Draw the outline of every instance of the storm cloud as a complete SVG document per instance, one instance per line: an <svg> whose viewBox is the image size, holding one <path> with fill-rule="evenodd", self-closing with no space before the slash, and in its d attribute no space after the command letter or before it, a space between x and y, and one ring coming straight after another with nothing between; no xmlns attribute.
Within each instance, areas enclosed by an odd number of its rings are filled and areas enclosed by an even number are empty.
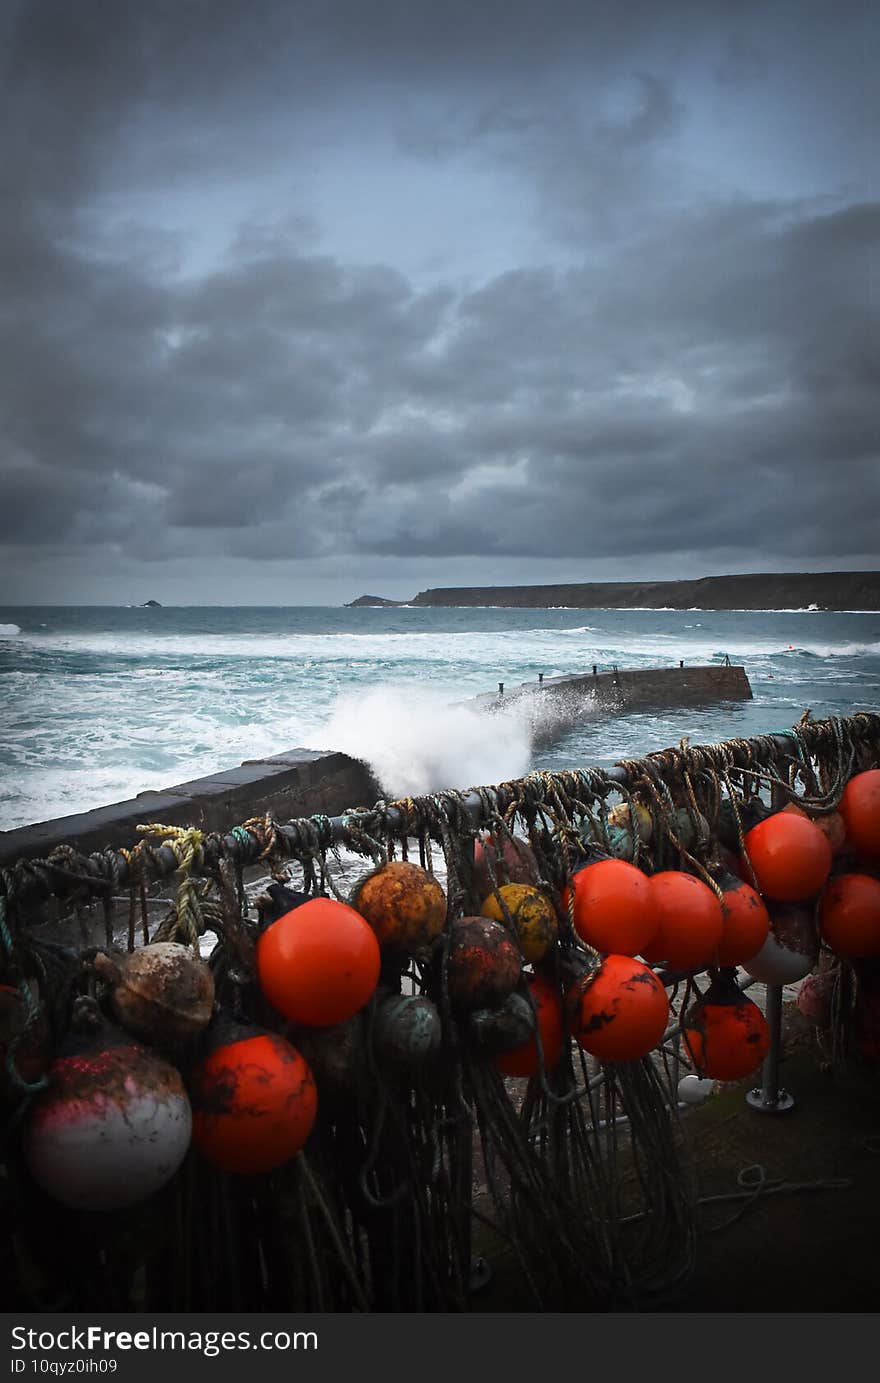
<svg viewBox="0 0 880 1383"><path fill-rule="evenodd" d="M0 130L3 165L0 427L2 571L8 600L112 599L121 572L149 573L151 595L169 598L183 579L198 598L274 603L354 597L374 574L398 598L426 585L700 575L723 570L840 568L877 565L878 435L878 244L876 20L862 4L678 5L491 4L51 3L34 0L7 11Z"/></svg>

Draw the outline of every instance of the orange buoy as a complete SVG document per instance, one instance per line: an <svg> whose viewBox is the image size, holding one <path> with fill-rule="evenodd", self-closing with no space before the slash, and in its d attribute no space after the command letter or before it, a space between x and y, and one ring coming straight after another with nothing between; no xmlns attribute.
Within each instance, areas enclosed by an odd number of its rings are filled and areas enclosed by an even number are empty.
<svg viewBox="0 0 880 1383"><path fill-rule="evenodd" d="M678 870L668 870L651 876L649 880L657 927L648 945L642 948L641 954L648 961L663 961L672 969L685 971L704 967L714 960L724 925L721 904L713 890L694 876Z"/></svg>
<svg viewBox="0 0 880 1383"><path fill-rule="evenodd" d="M502 901L509 914L525 962L531 963L542 959L557 940L559 928L556 913L551 902L540 890L530 884L518 883L509 883L499 886L498 896L493 892L486 897L481 906L481 915L503 924L506 920L502 906Z"/></svg>
<svg viewBox="0 0 880 1383"><path fill-rule="evenodd" d="M582 1048L603 1061L625 1061L638 1059L648 1054L663 1037L669 1019L669 1004L664 986L650 968L632 957L612 954L605 957L596 971L581 981L573 1035Z"/></svg>
<svg viewBox="0 0 880 1383"><path fill-rule="evenodd" d="M821 940L833 951L839 955L852 958L864 958L880 955L880 881L864 873L847 873L829 880L820 899L819 917Z"/></svg>
<svg viewBox="0 0 880 1383"><path fill-rule="evenodd" d="M839 809L845 825L847 838L857 851L869 856L880 856L880 769L872 769L857 774L849 780L842 794Z"/></svg>
<svg viewBox="0 0 880 1383"><path fill-rule="evenodd" d="M542 978L536 977L529 981L529 989L534 1003L543 1052L545 1069L551 1071L558 1063L563 1049L563 1016L561 999L554 985ZM518 1047L495 1054L494 1064L502 1074L514 1077L534 1077L539 1069L538 1048L536 1038L532 1036Z"/></svg>
<svg viewBox="0 0 880 1383"><path fill-rule="evenodd" d="M230 1025L229 1034L200 1064L192 1075L193 1143L208 1161L228 1172L255 1175L270 1171L292 1158L307 1141L317 1113L317 1092L310 1068L298 1050L279 1035L246 1026Z"/></svg>
<svg viewBox="0 0 880 1383"><path fill-rule="evenodd" d="M810 898L821 889L831 870L832 850L826 835L808 818L782 811L769 816L750 829L744 836L744 842L760 892L766 897L778 902L799 902Z"/></svg>
<svg viewBox="0 0 880 1383"><path fill-rule="evenodd" d="M617 956L636 956L647 944L657 930L657 917L648 875L626 860L610 859L588 864L571 877L571 886L574 890L574 928L581 939L596 950ZM570 906L567 887L562 897L563 907Z"/></svg>
<svg viewBox="0 0 880 1383"><path fill-rule="evenodd" d="M260 986L269 1002L285 1017L303 1026L332 1026L345 1021L364 1006L374 992L379 977L381 960L378 940L366 919L348 905L322 897L314 897L281 916L260 935L256 948L256 967Z"/></svg>
<svg viewBox="0 0 880 1383"><path fill-rule="evenodd" d="M715 978L706 993L688 1011L682 1027L684 1042L699 1075L725 1081L737 1080L750 1074L762 1064L769 1048L769 1029L765 1018L756 1004L743 993L730 975Z"/></svg>
<svg viewBox="0 0 880 1383"><path fill-rule="evenodd" d="M722 931L714 961L721 967L730 967L740 965L758 953L767 939L770 928L770 917L762 898L750 885L730 874L724 874L718 881L724 893L721 901Z"/></svg>
<svg viewBox="0 0 880 1383"><path fill-rule="evenodd" d="M621 859L608 859L595 862L577 871L572 878L574 927L578 934L588 945L601 952L633 956L642 952L656 932L658 924L649 878L633 864ZM563 907L568 907L568 889L563 892Z"/></svg>

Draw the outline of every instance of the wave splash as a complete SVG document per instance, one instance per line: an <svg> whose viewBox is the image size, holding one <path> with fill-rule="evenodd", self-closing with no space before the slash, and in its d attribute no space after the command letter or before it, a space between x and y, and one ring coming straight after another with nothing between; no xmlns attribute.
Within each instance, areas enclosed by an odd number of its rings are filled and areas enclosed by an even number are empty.
<svg viewBox="0 0 880 1383"><path fill-rule="evenodd" d="M459 703L452 705L439 693L382 687L339 697L324 725L309 736L305 747L343 752L368 764L383 792L390 797L418 796L452 787L497 783L526 775L530 769L533 746L550 743L566 731L577 717L596 709L592 696L568 697L541 693L510 700L510 704L481 708Z"/></svg>

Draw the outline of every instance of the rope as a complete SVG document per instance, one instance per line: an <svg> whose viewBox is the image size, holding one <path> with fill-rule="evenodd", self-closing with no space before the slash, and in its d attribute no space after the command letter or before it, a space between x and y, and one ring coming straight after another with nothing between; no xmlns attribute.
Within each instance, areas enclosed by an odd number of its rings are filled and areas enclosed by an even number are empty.
<svg viewBox="0 0 880 1383"><path fill-rule="evenodd" d="M201 852L204 836L199 828L170 826L154 823L138 826L137 830L145 836L158 840L173 853L178 869L179 878L173 919L167 927L163 924L161 939L157 932L157 939L182 940L198 951L200 934L205 930L201 905L202 890L192 871L197 862L201 863Z"/></svg>

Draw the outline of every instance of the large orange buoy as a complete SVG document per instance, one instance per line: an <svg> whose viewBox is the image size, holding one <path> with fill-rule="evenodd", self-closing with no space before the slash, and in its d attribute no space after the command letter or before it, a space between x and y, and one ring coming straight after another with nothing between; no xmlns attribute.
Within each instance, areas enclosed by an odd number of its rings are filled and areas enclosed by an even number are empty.
<svg viewBox="0 0 880 1383"><path fill-rule="evenodd" d="M314 897L281 916L260 935L256 949L256 968L260 985L268 1001L284 1016L302 1026L331 1026L345 1021L366 1004L376 988L381 963L378 939L365 918L348 905L322 897Z"/></svg>
<svg viewBox="0 0 880 1383"><path fill-rule="evenodd" d="M441 885L421 867L406 861L389 861L363 879L353 890L350 903L368 922L374 931L381 946L413 954L425 951L443 930L447 913L447 900Z"/></svg>
<svg viewBox="0 0 880 1383"><path fill-rule="evenodd" d="M880 955L880 881L863 873L848 873L830 879L821 896L819 914L821 939L828 947L839 955L852 958L863 958Z"/></svg>
<svg viewBox="0 0 880 1383"><path fill-rule="evenodd" d="M770 918L766 906L758 893L748 884L731 874L724 874L717 880L724 893L721 902L723 925L715 960L720 967L730 967L740 965L758 953L767 939L770 928Z"/></svg>
<svg viewBox="0 0 880 1383"><path fill-rule="evenodd" d="M820 890L831 872L832 850L827 837L809 818L782 811L769 816L750 829L744 836L744 842L760 892L768 898L780 902L799 902L810 898Z"/></svg>
<svg viewBox="0 0 880 1383"><path fill-rule="evenodd" d="M563 1049L563 1018L561 998L554 985L545 979L537 977L529 981L529 989L534 1002L544 1058L545 1069L551 1071L558 1063ZM532 1036L523 1045L495 1054L494 1065L505 1075L516 1077L534 1077L540 1068L536 1037Z"/></svg>
<svg viewBox="0 0 880 1383"><path fill-rule="evenodd" d="M720 900L712 889L694 876L678 870L668 870L651 876L649 880L657 927L648 945L642 948L641 953L646 960L665 962L671 969L684 971L703 967L713 962L723 930L723 918Z"/></svg>
<svg viewBox="0 0 880 1383"><path fill-rule="evenodd" d="M574 1036L582 1048L603 1061L625 1061L638 1059L648 1054L662 1039L669 1019L669 1004L664 986L650 968L631 957L611 954L605 957L595 972L581 981Z"/></svg>
<svg viewBox="0 0 880 1383"><path fill-rule="evenodd" d="M769 1048L769 1029L765 1018L756 1004L747 997L729 975L721 975L712 982L708 991L689 1009L682 1026L684 1042L699 1075L722 1081L736 1080L752 1073L762 1064Z"/></svg>
<svg viewBox="0 0 880 1383"><path fill-rule="evenodd" d="M524 960L529 963L541 960L557 940L559 928L554 907L547 897L537 888L529 884L509 883L500 886L497 892L490 893L481 904L481 915L501 923L505 923L502 901L509 914Z"/></svg>
<svg viewBox="0 0 880 1383"><path fill-rule="evenodd" d="M601 952L633 956L642 952L657 930L658 923L648 876L632 864L621 859L606 859L591 864L573 874L573 922L578 935L590 946ZM568 907L568 889L563 894L563 907Z"/></svg>
<svg viewBox="0 0 880 1383"><path fill-rule="evenodd" d="M848 841L859 852L869 856L880 856L880 769L872 769L857 774L849 780L842 794L839 809L844 821Z"/></svg>
<svg viewBox="0 0 880 1383"><path fill-rule="evenodd" d="M312 1130L317 1110L317 1092L311 1070L299 1051L279 1035L247 1026L229 1025L228 1032L218 1031L219 1043L195 1070L191 1080L193 1115L193 1143L207 1160L225 1171L252 1175L266 1173L288 1161L302 1148Z"/></svg>

